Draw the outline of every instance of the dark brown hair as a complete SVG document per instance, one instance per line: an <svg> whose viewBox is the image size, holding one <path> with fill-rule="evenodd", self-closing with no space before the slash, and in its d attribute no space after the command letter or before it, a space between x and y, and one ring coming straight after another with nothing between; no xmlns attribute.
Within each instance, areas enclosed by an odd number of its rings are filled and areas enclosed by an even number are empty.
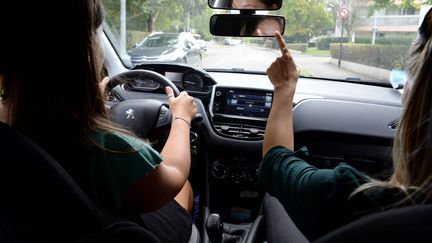
<svg viewBox="0 0 432 243"><path fill-rule="evenodd" d="M57 143L71 139L89 140L89 133L93 130L108 130L117 129L109 122L104 103L105 99L98 89L98 84L101 79L102 57L102 51L97 38L97 32L103 21L103 9L99 0L64 0L60 1L31 1L25 4L9 3L18 1L1 1L0 8L5 11L11 13L8 22L3 15L0 19L2 35L0 42L0 69L2 77L2 97L9 107L9 123L41 144L46 148L55 147ZM34 28L35 35L28 35L28 28ZM26 23L23 27L21 23Z"/></svg>

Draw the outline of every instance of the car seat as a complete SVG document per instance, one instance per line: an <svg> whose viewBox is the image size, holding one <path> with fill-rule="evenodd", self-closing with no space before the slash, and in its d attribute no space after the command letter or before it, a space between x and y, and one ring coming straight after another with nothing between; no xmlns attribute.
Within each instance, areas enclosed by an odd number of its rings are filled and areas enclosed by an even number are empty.
<svg viewBox="0 0 432 243"><path fill-rule="evenodd" d="M160 242L154 234L134 223L125 219L114 218L101 211L84 193L63 168L46 152L34 142L6 124L0 122L0 213L0 242L63 242L98 243L107 242L111 243L120 242ZM190 242L199 242L199 235L195 229Z"/></svg>
<svg viewBox="0 0 432 243"><path fill-rule="evenodd" d="M419 205L417 206L411 206L393 209L363 217L321 237L313 242L316 243L336 243L379 242L432 242L432 205ZM291 220L278 199L267 194L264 198L263 207L266 225L267 237L268 243L272 243L281 242L288 243L292 242L297 243L304 243L309 242L306 238L297 228Z"/></svg>

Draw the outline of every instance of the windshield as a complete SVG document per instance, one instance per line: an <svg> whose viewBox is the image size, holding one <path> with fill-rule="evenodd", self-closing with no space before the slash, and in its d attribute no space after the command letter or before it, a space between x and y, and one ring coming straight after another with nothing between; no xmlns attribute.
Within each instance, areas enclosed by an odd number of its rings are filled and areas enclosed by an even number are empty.
<svg viewBox="0 0 432 243"><path fill-rule="evenodd" d="M416 37L418 27L429 7L428 1L340 0L283 0L281 9L273 11L257 11L258 14L282 15L286 21L284 37L295 60L301 71L301 76L342 80L372 81L373 82L391 84L395 87L405 82L406 78L405 66L410 45ZM220 69L240 71L265 72L267 68L280 54L276 43L272 37L251 37L247 38L212 36L209 30L209 19L214 14L239 14L236 10L211 9L205 0L102 0L105 8L105 30L117 50L120 55L131 67L143 63L162 62L179 62L200 66L208 70ZM178 33L185 36L178 51L167 56L165 52L152 52L141 47L166 47L175 45L180 42L173 36L156 35L155 33Z"/></svg>

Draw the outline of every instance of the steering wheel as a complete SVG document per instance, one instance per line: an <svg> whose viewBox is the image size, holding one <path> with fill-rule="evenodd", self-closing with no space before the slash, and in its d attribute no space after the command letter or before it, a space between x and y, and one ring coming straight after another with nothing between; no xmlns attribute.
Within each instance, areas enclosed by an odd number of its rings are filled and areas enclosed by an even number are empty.
<svg viewBox="0 0 432 243"><path fill-rule="evenodd" d="M165 126L171 123L172 117L171 113L164 103L155 99L138 99L131 97L130 92L122 88L122 84L128 83L138 78L143 79L148 79L157 82L163 87L169 86L173 89L175 98L180 94L180 92L177 87L166 77L156 72L147 70L130 70L111 77L108 86L109 91L114 95L119 98L119 102L113 104L110 108L110 112L112 121L132 131L137 135L141 137L146 138L153 129Z"/></svg>

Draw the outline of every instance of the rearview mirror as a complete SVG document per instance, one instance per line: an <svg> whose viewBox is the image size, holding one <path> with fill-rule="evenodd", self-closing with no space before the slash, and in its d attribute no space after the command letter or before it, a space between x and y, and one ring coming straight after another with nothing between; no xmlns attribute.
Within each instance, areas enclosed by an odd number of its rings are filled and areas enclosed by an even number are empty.
<svg viewBox="0 0 432 243"><path fill-rule="evenodd" d="M276 10L280 9L282 4L282 0L208 0L208 3L211 8L222 9L239 9L239 10L243 9L264 10Z"/></svg>
<svg viewBox="0 0 432 243"><path fill-rule="evenodd" d="M270 37L274 36L275 31L279 31L282 35L284 33L285 25L285 21L284 17L279 16L261 15L246 15L238 14L234 15L220 14L216 14L211 17L210 22L210 31L212 35L221 36L253 37Z"/></svg>

